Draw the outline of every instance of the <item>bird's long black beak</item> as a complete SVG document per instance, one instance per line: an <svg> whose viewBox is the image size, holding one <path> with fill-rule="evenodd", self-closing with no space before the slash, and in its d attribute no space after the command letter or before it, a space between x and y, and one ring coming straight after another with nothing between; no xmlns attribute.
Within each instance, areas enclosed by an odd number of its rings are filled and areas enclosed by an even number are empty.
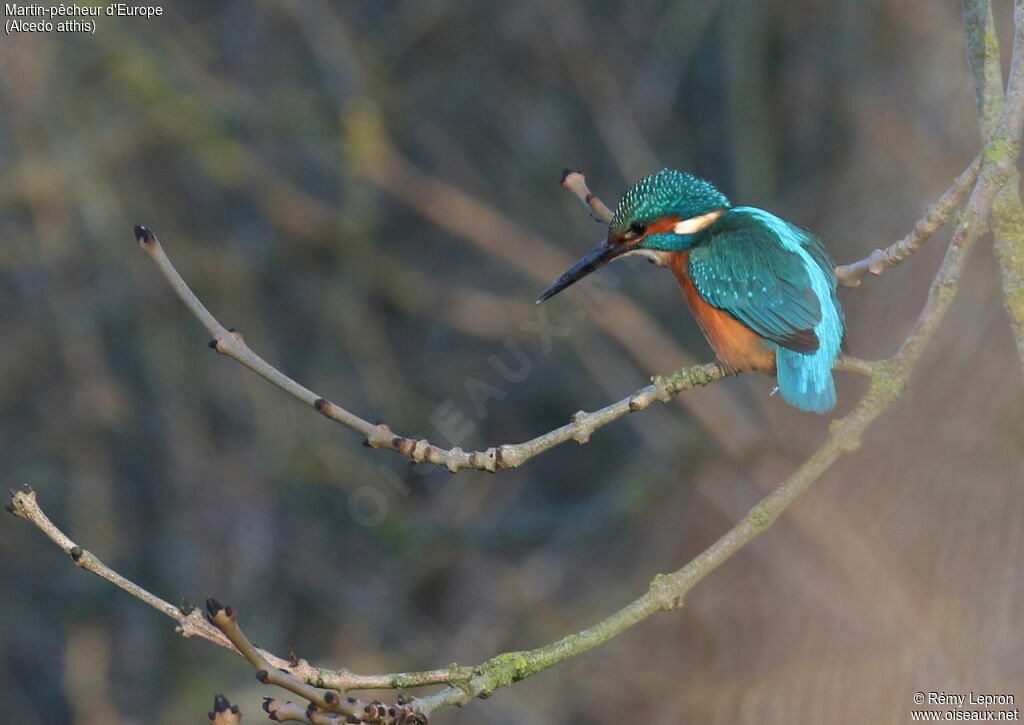
<svg viewBox="0 0 1024 725"><path fill-rule="evenodd" d="M597 246L585 255L553 283L537 298L536 303L538 304L553 296L602 266L616 257L624 251L626 245L617 245L610 242L609 237L605 237Z"/></svg>

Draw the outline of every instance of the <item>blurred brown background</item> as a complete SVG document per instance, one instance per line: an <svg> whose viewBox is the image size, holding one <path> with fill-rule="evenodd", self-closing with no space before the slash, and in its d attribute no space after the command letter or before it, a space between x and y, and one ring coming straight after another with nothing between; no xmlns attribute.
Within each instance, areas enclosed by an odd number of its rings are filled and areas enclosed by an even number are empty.
<svg viewBox="0 0 1024 725"><path fill-rule="evenodd" d="M170 601L215 596L238 607L252 639L281 654L290 646L315 663L372 672L477 663L502 650L535 647L590 624L636 597L654 576L696 556L824 439L828 420L785 406L765 376L732 378L602 429L585 448L569 444L500 475L412 468L314 413L206 346L207 336L134 244L131 225L147 223L211 311L285 372L363 416L450 445L432 421L460 414L467 449L523 440L628 394L656 373L712 357L668 273L646 265L613 267L614 290L599 301L575 289L535 309L534 296L602 232L556 183L562 166L579 167L608 204L635 178L669 165L712 178L735 202L763 206L817 231L842 263L902 236L980 147L958 3L927 0L524 2L225 2L168 3L161 19L99 18L96 35L11 35L0 42L0 459L7 486L30 483L57 524L116 569ZM436 720L454 723L907 723L917 690L1014 695L1024 702L1024 388L1001 304L995 259L984 242L969 267L961 294L903 397L773 528L696 588L681 611L655 617L599 649ZM7 723L200 723L220 690L257 723L262 688L244 662L206 642L180 639L163 616L75 567L32 527L8 517L0 530L1 711ZM889 356L913 324L949 233L943 233L909 263L844 294L853 355ZM840 414L865 390L864 379L839 373ZM1010 3L996 1L1007 57ZM520 373L502 378L491 356Z"/></svg>

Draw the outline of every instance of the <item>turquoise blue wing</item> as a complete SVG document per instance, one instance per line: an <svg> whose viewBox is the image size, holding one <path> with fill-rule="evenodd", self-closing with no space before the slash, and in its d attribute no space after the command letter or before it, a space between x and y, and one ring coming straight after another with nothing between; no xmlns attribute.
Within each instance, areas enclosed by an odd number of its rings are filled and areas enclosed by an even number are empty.
<svg viewBox="0 0 1024 725"><path fill-rule="evenodd" d="M815 329L822 319L821 303L813 288L807 256L787 248L777 231L754 216L733 210L716 223L714 232L690 250L688 266L690 275L697 290L708 303L725 311L763 337L785 348L805 353L819 350L820 342Z"/></svg>

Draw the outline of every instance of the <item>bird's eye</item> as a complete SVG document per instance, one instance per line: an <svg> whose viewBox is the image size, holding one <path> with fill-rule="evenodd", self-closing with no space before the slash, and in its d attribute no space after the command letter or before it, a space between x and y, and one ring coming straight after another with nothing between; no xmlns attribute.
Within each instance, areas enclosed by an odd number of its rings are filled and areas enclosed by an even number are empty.
<svg viewBox="0 0 1024 725"><path fill-rule="evenodd" d="M647 229L647 225L640 223L633 223L630 227L630 231L637 236L641 236L645 233Z"/></svg>

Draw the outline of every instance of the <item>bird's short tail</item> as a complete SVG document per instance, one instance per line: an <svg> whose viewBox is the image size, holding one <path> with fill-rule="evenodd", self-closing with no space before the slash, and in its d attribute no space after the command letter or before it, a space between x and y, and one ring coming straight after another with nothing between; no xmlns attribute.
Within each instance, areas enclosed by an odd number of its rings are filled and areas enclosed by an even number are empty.
<svg viewBox="0 0 1024 725"><path fill-rule="evenodd" d="M784 399L791 404L804 410L820 413L825 413L833 408L836 402L836 392L831 369L835 355L824 354L822 350L812 353L803 353L780 347L777 350L777 368L779 388Z"/></svg>

